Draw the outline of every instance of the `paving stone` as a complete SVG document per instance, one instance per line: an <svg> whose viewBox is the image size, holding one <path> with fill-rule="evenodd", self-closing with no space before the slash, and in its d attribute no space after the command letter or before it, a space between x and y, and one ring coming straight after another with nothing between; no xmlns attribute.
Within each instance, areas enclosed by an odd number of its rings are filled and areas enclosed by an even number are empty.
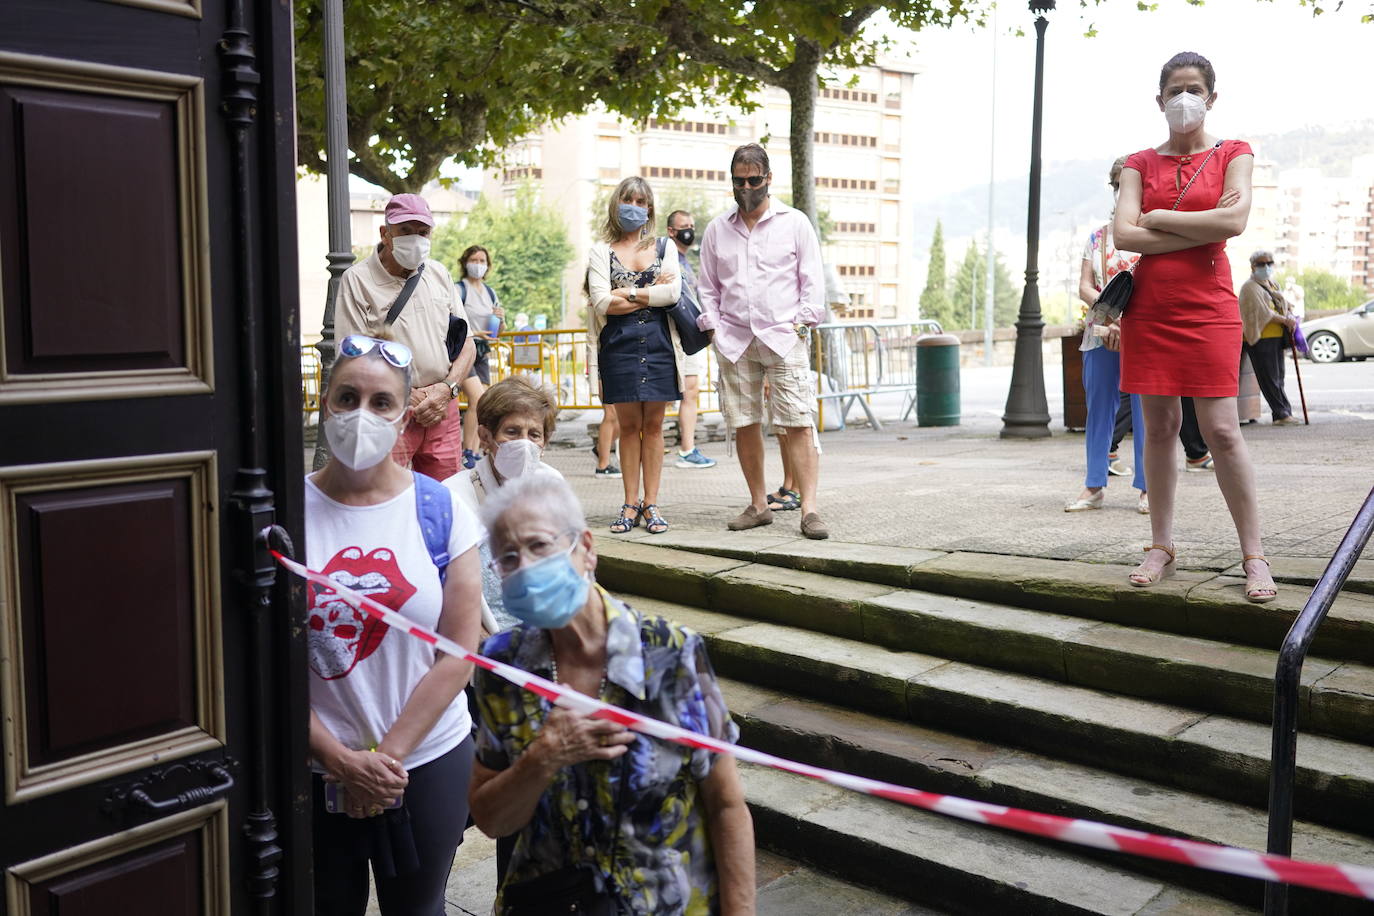
<svg viewBox="0 0 1374 916"><path fill-rule="evenodd" d="M1189 592L1187 604L1188 632L1207 637L1278 647L1308 598L1307 590L1280 585L1276 600L1255 606L1244 599L1244 578L1219 576L1194 586ZM1319 627L1312 644L1312 651L1326 657L1374 663L1374 596L1349 593L1340 595Z"/></svg>
<svg viewBox="0 0 1374 916"><path fill-rule="evenodd" d="M835 705L800 699L731 680L722 681L725 697L742 729L742 743L791 759L924 790L1227 845L1259 849L1266 845L1267 821L1265 811L1140 779L972 740L948 733L861 713ZM1294 855L1313 861L1365 862L1374 860L1374 839L1303 822L1294 829ZM1206 891L1254 901L1258 886L1245 879L1140 860L1138 866L1153 874ZM1328 910L1337 898L1321 896Z"/></svg>
<svg viewBox="0 0 1374 916"><path fill-rule="evenodd" d="M908 649L988 666L1004 666L1013 670L1062 680L1065 676L1064 643L1074 635L1098 625L1093 621L1018 609L995 604L914 591L899 591L867 600L862 605L863 634L866 640L895 649Z"/></svg>
<svg viewBox="0 0 1374 916"><path fill-rule="evenodd" d="M1374 670L1367 666L1349 663L1315 681L1309 692L1305 717L1300 717L1303 729L1341 735L1356 740L1368 741L1374 737ZM1302 670L1304 681L1313 665L1313 661L1310 657Z"/></svg>
<svg viewBox="0 0 1374 916"><path fill-rule="evenodd" d="M751 564L726 570L715 576L709 586L710 608L717 610L794 626L853 639L861 639L863 634L860 604L863 599L888 593L891 587L864 582L856 582L763 564Z"/></svg>
<svg viewBox="0 0 1374 916"><path fill-rule="evenodd" d="M868 885L879 887L926 905L956 907L965 912L976 899L982 912L1100 913L1104 914L1183 913L1231 914L1245 911L1220 899L1180 889L1003 832L852 793L789 774L747 766L742 768L747 792L758 832L774 847L823 862Z"/></svg>
<svg viewBox="0 0 1374 916"><path fill-rule="evenodd" d="M799 694L831 699L842 693L856 707L897 717L906 716L908 680L945 664L946 660L907 652L892 652L872 645L765 623L729 630L709 639L708 646L715 669L724 675Z"/></svg>
<svg viewBox="0 0 1374 916"><path fill-rule="evenodd" d="M1254 805L1267 804L1272 732L1268 726L1220 716L1209 716L1176 734L1172 749L1174 760L1170 769L1176 784L1215 794L1229 793L1228 797ZM1374 816L1374 754L1369 747L1318 735L1298 733L1295 809L1297 816L1347 829L1367 831ZM1208 769L1221 764L1231 776L1224 784L1208 779Z"/></svg>
<svg viewBox="0 0 1374 916"><path fill-rule="evenodd" d="M1325 570L1329 562L1328 558L1305 556L1286 556L1270 548L1268 554L1276 581L1310 588L1314 586ZM1374 556L1356 561L1345 587L1348 591L1374 594ZM1243 577L1245 573L1242 564L1238 562L1224 571L1226 575Z"/></svg>
<svg viewBox="0 0 1374 916"><path fill-rule="evenodd" d="M598 560L596 575L598 582L610 590L681 602L701 607L708 607L707 584L710 578L722 572L745 565L742 561L656 547L606 536L598 539L596 545Z"/></svg>
<svg viewBox="0 0 1374 916"><path fill-rule="evenodd" d="M999 738L1017 746L1067 756L1079 762L1119 769L1159 781L1169 782L1169 748L1171 737L1204 717L1196 711L1147 702L953 662L912 679L908 687L909 717L914 721L988 738Z"/></svg>

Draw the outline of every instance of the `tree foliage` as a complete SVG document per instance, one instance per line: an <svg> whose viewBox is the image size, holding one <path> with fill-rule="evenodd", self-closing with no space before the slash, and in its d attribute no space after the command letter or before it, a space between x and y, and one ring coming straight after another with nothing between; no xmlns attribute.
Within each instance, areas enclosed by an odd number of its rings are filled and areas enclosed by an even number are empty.
<svg viewBox="0 0 1374 916"><path fill-rule="evenodd" d="M563 219L557 211L540 201L536 188L523 184L506 203L498 203L485 196L467 215L466 221L458 218L438 228L433 234L432 257L444 264L458 281L460 276L459 257L469 245L478 244L490 250L491 264L486 281L496 290L510 322L517 312L548 315L552 327L560 320L562 312L561 289L562 272L575 255Z"/></svg>
<svg viewBox="0 0 1374 916"><path fill-rule="evenodd" d="M980 328L984 325L987 257L972 240L952 279L950 298L955 323L941 326L947 328ZM1015 285L999 253L994 256L994 307L993 322L995 327L1008 327L1015 323L1019 307L1020 291Z"/></svg>
<svg viewBox="0 0 1374 916"><path fill-rule="evenodd" d="M1304 307L1307 314L1322 311L1347 311L1360 305L1366 299L1349 282L1326 270L1318 268L1308 268L1299 272L1283 271L1278 278L1280 289L1291 275L1304 290Z"/></svg>
<svg viewBox="0 0 1374 916"><path fill-rule="evenodd" d="M886 30L864 28L880 10L891 26L916 30L931 24L947 24L974 14L964 0L887 0L878 3L861 0L775 0L766 4L741 0L646 0L634 4L618 0L498 0L497 4L534 12L552 25L578 30L608 29L613 34L641 36L641 40L662 42L685 58L705 66L734 88L749 90L768 84L786 90L791 102L790 146L793 193L796 207L817 221L812 163L815 104L820 86L831 78L829 71L871 65L889 41Z"/></svg>
<svg viewBox="0 0 1374 916"><path fill-rule="evenodd" d="M631 119L668 116L681 105L709 98L745 106L752 82L685 56L662 36L640 28L544 15L531 4L464 0L351 0L344 5L347 129L351 173L394 192L419 191L449 158L468 166L495 164L506 146L553 120L587 110L598 102ZM323 0L295 0L298 162L311 171L324 171Z"/></svg>
<svg viewBox="0 0 1374 916"><path fill-rule="evenodd" d="M942 222L937 221L930 249L927 280L919 301L919 313L921 318L938 321L942 327L950 328L955 327L956 315L949 296Z"/></svg>

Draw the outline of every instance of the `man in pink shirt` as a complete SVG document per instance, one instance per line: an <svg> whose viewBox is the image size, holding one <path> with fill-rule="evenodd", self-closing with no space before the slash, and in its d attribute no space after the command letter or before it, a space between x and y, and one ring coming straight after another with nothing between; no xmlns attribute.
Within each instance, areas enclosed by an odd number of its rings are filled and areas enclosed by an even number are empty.
<svg viewBox="0 0 1374 916"><path fill-rule="evenodd" d="M750 505L726 526L731 530L744 530L773 522L766 500L763 433L765 379L774 424L787 432L782 441L801 493L802 535L821 540L830 536L815 507L819 460L814 438L813 410L815 397L809 362L810 332L824 314L821 252L815 231L807 215L768 197L771 174L767 152L752 142L736 149L730 166L737 209L710 222L701 241L699 288L701 312L699 328L711 332L721 367L721 403L727 424L735 433L739 461L750 491Z"/></svg>

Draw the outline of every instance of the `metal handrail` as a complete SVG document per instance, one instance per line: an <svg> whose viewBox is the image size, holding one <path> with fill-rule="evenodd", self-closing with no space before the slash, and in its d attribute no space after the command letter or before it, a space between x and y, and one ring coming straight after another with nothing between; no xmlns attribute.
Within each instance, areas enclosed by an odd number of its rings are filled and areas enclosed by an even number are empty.
<svg viewBox="0 0 1374 916"><path fill-rule="evenodd" d="M1301 670L1317 628L1325 618L1374 532L1374 490L1371 490L1289 631L1279 651L1275 677L1267 852L1287 856L1291 854L1293 819L1293 800L1296 777L1297 711ZM1264 916L1287 916L1289 885L1270 881L1265 888Z"/></svg>

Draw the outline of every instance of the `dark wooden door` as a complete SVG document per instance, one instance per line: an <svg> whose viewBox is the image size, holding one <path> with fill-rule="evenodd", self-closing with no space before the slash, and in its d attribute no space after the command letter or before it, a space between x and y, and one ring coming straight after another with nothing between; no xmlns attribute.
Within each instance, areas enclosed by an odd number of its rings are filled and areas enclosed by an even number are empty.
<svg viewBox="0 0 1374 916"><path fill-rule="evenodd" d="M277 576L257 532L300 516L302 455L299 414L290 4L279 0L5 0L0 5L0 759L0 911L7 915L307 913L309 909L305 667L297 586Z"/></svg>

